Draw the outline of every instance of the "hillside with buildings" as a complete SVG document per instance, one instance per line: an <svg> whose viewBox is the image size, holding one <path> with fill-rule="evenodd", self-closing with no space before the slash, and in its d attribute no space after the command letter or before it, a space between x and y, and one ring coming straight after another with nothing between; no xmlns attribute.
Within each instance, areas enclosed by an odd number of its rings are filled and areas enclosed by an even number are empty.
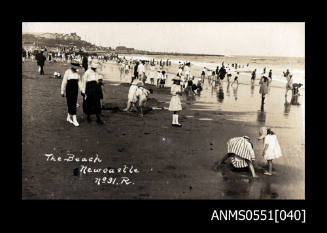
<svg viewBox="0 0 327 233"><path fill-rule="evenodd" d="M22 45L24 49L32 50L36 50L42 48L46 48L50 50L65 50L67 49L77 51L81 51L95 53L106 53L127 54L125 55L132 54L157 55L162 55L185 56L195 56L193 55L202 56L220 56L218 55L196 54L184 53L160 52L141 50L125 47L127 46L117 46L115 49L110 47L97 46L89 42L82 40L80 36L77 35L77 33L64 34L58 33L22 33Z"/></svg>

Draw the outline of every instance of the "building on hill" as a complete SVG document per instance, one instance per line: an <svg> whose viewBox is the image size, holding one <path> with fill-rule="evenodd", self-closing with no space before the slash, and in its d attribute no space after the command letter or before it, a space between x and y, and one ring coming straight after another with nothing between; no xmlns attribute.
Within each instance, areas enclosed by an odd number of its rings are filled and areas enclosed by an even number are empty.
<svg viewBox="0 0 327 233"><path fill-rule="evenodd" d="M130 53L134 52L134 48L128 48L124 46L117 46L115 50L117 53Z"/></svg>

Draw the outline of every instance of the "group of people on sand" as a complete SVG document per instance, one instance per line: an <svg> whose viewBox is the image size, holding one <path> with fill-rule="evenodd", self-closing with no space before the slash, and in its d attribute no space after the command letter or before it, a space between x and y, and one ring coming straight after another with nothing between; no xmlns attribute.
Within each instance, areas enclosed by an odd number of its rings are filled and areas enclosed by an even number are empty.
<svg viewBox="0 0 327 233"><path fill-rule="evenodd" d="M100 69L100 65L99 60L95 59L90 62L89 68L84 72L82 78L78 72L78 68L80 68L80 64L75 62L71 62L71 67L65 71L62 81L61 88L61 93L62 97L66 97L68 111L66 120L70 123L77 127L79 125L76 114L77 110L77 102L79 90L83 99L83 111L87 116L87 121L89 124L92 120L90 115L96 115L96 122L100 125L104 124L100 116L101 115L103 94L102 90L103 82L103 77L98 70Z"/></svg>
<svg viewBox="0 0 327 233"><path fill-rule="evenodd" d="M149 95L153 93L152 89L148 90L146 89L142 80L141 75L138 79L134 79L129 89L128 97L127 106L123 111L127 112L128 111L132 110L132 108L136 108L142 118L143 116L143 111L146 105L148 98Z"/></svg>
<svg viewBox="0 0 327 233"><path fill-rule="evenodd" d="M98 71L99 64L96 60L92 60L91 64L81 78L78 72L79 64L71 63L71 68L66 71L63 77L61 88L61 95L66 96L68 109L67 121L75 126L79 126L76 115L77 100L79 89L83 98L83 111L87 116L88 123L91 121L91 115L96 114L98 124L104 124L100 117L101 112L102 84L103 77ZM230 138L227 143L227 153L216 167L220 170L229 158L233 169L241 170L248 169L253 177L258 177L256 173L254 164L256 159L253 144L248 136ZM170 91L171 97L168 110L172 113L172 127L182 127L179 121L179 114L182 110L181 97L183 92L191 85L195 83L203 83L207 70L201 73L201 77L196 79L191 75L189 62L180 65L177 73L172 79L172 83ZM149 95L153 93L152 89L148 90L145 86L145 72L144 65L141 61L134 70L134 77L129 88L127 106L123 111L129 111L135 108L143 118L144 111ZM267 170L264 174L270 176L273 174L273 160L282 156L281 149L276 135L271 128L261 127L259 131L259 135L258 140L263 140L263 149L262 156L267 162ZM259 92L262 94L263 102L265 96L268 92L268 87L272 79L272 70L267 74L264 69L259 82L260 86ZM225 76L228 72L223 65L214 73L217 78L214 83L213 74L211 72L211 79L207 78L214 84L218 79L223 80ZM284 74L288 81L286 88L288 90L293 90L292 76L288 70ZM256 69L251 73L251 82L255 80L256 76ZM239 73L237 71L233 83L238 84L238 77ZM155 69L150 67L150 72L155 73ZM151 83L154 76L150 74Z"/></svg>
<svg viewBox="0 0 327 233"><path fill-rule="evenodd" d="M247 135L242 137L235 137L228 140L227 145L227 153L219 163L216 168L218 170L222 168L226 161L226 160L230 159L230 163L233 169L238 170L249 170L253 178L257 178L254 165L256 159L255 154L251 140ZM258 140L263 140L263 147L262 156L267 163L267 169L263 174L270 176L273 174L273 160L278 158L282 156L281 149L276 135L270 128L264 127L259 128L259 135Z"/></svg>
<svg viewBox="0 0 327 233"><path fill-rule="evenodd" d="M179 70L177 74L172 79L173 82L171 86L171 99L168 110L172 112L172 127L182 127L179 121L178 113L182 110L181 97L183 92L187 89L187 85L190 85L192 88L193 83L189 84L193 79L190 73L190 64L180 64ZM136 62L137 67L134 71L134 75L130 86L128 94L127 107L122 111L130 111L134 108L138 111L141 117L143 117L143 110L146 105L148 96L153 93L152 89L147 90L145 87L145 71L143 68L139 69L140 65L145 65L141 63ZM161 88L165 85L167 78L165 71L160 66L157 72L157 83L154 82L155 76L155 72L156 74L154 63L150 63L150 71L149 75L151 84Z"/></svg>

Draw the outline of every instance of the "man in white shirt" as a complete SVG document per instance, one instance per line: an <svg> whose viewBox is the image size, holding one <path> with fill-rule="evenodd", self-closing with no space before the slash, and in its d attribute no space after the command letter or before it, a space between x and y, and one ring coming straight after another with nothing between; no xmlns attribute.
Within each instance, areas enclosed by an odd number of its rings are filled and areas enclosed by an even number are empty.
<svg viewBox="0 0 327 233"><path fill-rule="evenodd" d="M138 76L139 80L141 80L144 84L146 80L145 71L144 61L141 61L139 65L138 66L138 70L137 68L138 72Z"/></svg>

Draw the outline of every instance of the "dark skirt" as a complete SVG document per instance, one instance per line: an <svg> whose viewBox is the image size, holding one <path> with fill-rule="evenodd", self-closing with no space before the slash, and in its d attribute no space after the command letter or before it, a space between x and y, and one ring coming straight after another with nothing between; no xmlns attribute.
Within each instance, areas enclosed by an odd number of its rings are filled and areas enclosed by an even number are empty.
<svg viewBox="0 0 327 233"><path fill-rule="evenodd" d="M85 93L86 97L86 101L84 97L83 100L83 112L87 115L96 114L100 114L101 112L101 106L100 99L101 95L99 91L99 86L97 82L95 81L91 81L86 83Z"/></svg>
<svg viewBox="0 0 327 233"><path fill-rule="evenodd" d="M165 84L165 80L163 79L161 79L160 82L160 84Z"/></svg>
<svg viewBox="0 0 327 233"><path fill-rule="evenodd" d="M74 79L72 79L67 81L66 92L66 97L68 109L68 113L72 115L76 115L76 107L78 95L78 80Z"/></svg>
<svg viewBox="0 0 327 233"><path fill-rule="evenodd" d="M88 63L83 63L82 65L85 71L89 70L88 69Z"/></svg>
<svg viewBox="0 0 327 233"><path fill-rule="evenodd" d="M103 99L103 95L102 86L103 84L102 83L98 83L99 93L99 98L102 99Z"/></svg>

